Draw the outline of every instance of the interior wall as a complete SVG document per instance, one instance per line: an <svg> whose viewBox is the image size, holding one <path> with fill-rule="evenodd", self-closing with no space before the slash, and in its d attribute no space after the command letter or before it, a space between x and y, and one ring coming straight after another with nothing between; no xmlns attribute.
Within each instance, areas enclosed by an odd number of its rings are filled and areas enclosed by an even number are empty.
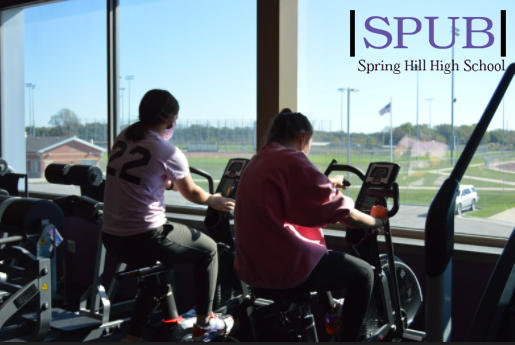
<svg viewBox="0 0 515 345"><path fill-rule="evenodd" d="M0 47L1 55L0 66L1 107L1 132L0 134L2 143L1 148L1 155L17 173L26 173L26 167L25 116L25 83L24 66L25 62L24 55L24 9L3 10L0 15L1 28L0 35Z"/></svg>

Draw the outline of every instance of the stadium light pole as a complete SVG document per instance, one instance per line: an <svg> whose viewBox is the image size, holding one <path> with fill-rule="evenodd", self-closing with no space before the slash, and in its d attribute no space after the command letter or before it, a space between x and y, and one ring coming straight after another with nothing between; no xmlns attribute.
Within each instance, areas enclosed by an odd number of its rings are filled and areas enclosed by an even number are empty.
<svg viewBox="0 0 515 345"><path fill-rule="evenodd" d="M34 96L34 90L36 87L36 85L34 83L31 88L32 88L32 132L33 130L32 135L33 136L35 137L35 113Z"/></svg>
<svg viewBox="0 0 515 345"><path fill-rule="evenodd" d="M121 87L123 88L120 88L121 94L121 125L123 125L124 109L124 92L125 88Z"/></svg>
<svg viewBox="0 0 515 345"><path fill-rule="evenodd" d="M350 92L359 92L359 90L350 88L345 88L341 90L346 90L347 92L347 165L350 165ZM347 172L347 180L351 179L350 178L350 174L351 173ZM350 192L348 188L347 187L347 195L348 197Z"/></svg>
<svg viewBox="0 0 515 345"><path fill-rule="evenodd" d="M28 135L31 136L32 136L32 118L31 105L32 107L31 95L32 83L26 83L26 87L28 92L28 107L29 121L28 119L29 127L29 131Z"/></svg>
<svg viewBox="0 0 515 345"><path fill-rule="evenodd" d="M130 108L130 81L134 79L134 76L130 75L132 76L126 76L126 80L128 81L128 127L130 124L130 115L131 117Z"/></svg>
<svg viewBox="0 0 515 345"><path fill-rule="evenodd" d="M451 151L450 155L451 167L454 163L454 101L455 103L454 94L454 67L452 64L451 75L451 141L450 139L451 147ZM454 36L459 36L459 29L453 26L451 29L453 33ZM451 61L453 65L454 63L454 45L453 43L452 50L452 59ZM453 40L454 42L454 38L453 36Z"/></svg>
<svg viewBox="0 0 515 345"><path fill-rule="evenodd" d="M432 134L431 117L431 105L432 101L436 100L433 98L429 98L425 100L428 101L429 101L429 121L430 137L430 141L432 138Z"/></svg>
<svg viewBox="0 0 515 345"><path fill-rule="evenodd" d="M392 116L393 118L392 111L392 97L390 97L390 161L393 162L393 123Z"/></svg>
<svg viewBox="0 0 515 345"><path fill-rule="evenodd" d="M505 111L504 104L504 96L503 98L503 116L502 139L502 156L504 156L504 152L505 130L505 114L504 109ZM503 171L504 173L504 170Z"/></svg>
<svg viewBox="0 0 515 345"><path fill-rule="evenodd" d="M341 131L340 135L341 139L340 144L340 148L343 149L343 91L346 89L342 88L339 88L338 90L341 94Z"/></svg>
<svg viewBox="0 0 515 345"><path fill-rule="evenodd" d="M418 161L418 156L419 136L419 67L416 63L415 65L415 69L417 72L417 78L416 97L416 143L415 141L416 149L416 161Z"/></svg>

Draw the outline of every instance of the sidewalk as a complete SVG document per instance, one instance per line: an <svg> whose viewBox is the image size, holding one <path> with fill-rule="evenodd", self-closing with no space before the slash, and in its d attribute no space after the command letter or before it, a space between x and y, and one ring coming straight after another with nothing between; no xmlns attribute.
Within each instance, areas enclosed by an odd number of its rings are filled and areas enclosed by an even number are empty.
<svg viewBox="0 0 515 345"><path fill-rule="evenodd" d="M515 208L512 208L505 211L490 217L488 219L501 221L505 222L509 222L511 223L515 222Z"/></svg>
<svg viewBox="0 0 515 345"><path fill-rule="evenodd" d="M503 184L503 181L494 179L486 178L471 176L466 176L467 179L476 180L480 181L496 183ZM447 177L451 175L450 173L445 173L441 171L445 170L443 169L438 172L435 170L427 171L427 173L439 174L440 175L445 176ZM505 181L504 184L506 185L515 186L515 182L509 182Z"/></svg>

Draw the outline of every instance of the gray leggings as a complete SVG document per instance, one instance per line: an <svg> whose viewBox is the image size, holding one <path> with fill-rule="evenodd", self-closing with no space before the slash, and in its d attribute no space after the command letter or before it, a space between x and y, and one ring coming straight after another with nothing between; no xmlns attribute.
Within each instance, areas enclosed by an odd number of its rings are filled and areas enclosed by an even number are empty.
<svg viewBox="0 0 515 345"><path fill-rule="evenodd" d="M103 240L106 250L123 261L125 257L132 262L136 261L140 258L146 262L150 259L154 259L164 264L171 264L193 263L194 267L192 288L196 305L195 309L198 315L210 315L212 308L218 271L218 260L216 243L208 236L197 230L178 223L168 223L158 228L141 234L130 236L116 236L103 233ZM140 335L142 330L153 310L149 312L147 295L145 301L137 301L133 311L129 328L129 334L136 336ZM152 296L157 299L162 296Z"/></svg>

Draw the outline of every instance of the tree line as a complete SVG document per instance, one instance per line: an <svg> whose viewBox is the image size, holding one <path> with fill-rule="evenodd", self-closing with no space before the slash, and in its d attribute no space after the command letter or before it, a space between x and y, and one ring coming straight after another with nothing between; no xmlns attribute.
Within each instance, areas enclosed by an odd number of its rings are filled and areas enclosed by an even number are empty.
<svg viewBox="0 0 515 345"><path fill-rule="evenodd" d="M253 143L254 137L254 121L247 121L247 125L239 123L239 127L226 127L224 121L220 121L222 127L198 123L192 123L187 128L182 120L180 129L174 135L174 140L183 144L189 142L215 142L221 145L225 143L232 144L243 144L247 145ZM35 136L61 136L65 137L76 136L82 139L101 141L106 140L106 121L102 122L96 121L90 122L82 121L74 111L64 108L51 117L47 127L35 127ZM358 145L366 149L370 149L390 144L390 127L386 127L382 131L368 134L351 132L350 136L352 145ZM426 124L420 124L418 128L418 140L440 142L450 145L451 135L451 124L440 124L431 128ZM409 122L393 128L393 140L394 146L406 137L415 139L417 135L417 126ZM329 142L334 145L340 145L342 135L341 131L315 131L314 142ZM494 150L502 145L503 129L495 129L487 132L484 137L481 144L491 146ZM458 145L466 144L475 128L475 124L469 125L454 126ZM504 131L505 149L511 150L515 149L515 130ZM345 146L347 133L343 132L343 141ZM30 127L25 127L28 134Z"/></svg>

